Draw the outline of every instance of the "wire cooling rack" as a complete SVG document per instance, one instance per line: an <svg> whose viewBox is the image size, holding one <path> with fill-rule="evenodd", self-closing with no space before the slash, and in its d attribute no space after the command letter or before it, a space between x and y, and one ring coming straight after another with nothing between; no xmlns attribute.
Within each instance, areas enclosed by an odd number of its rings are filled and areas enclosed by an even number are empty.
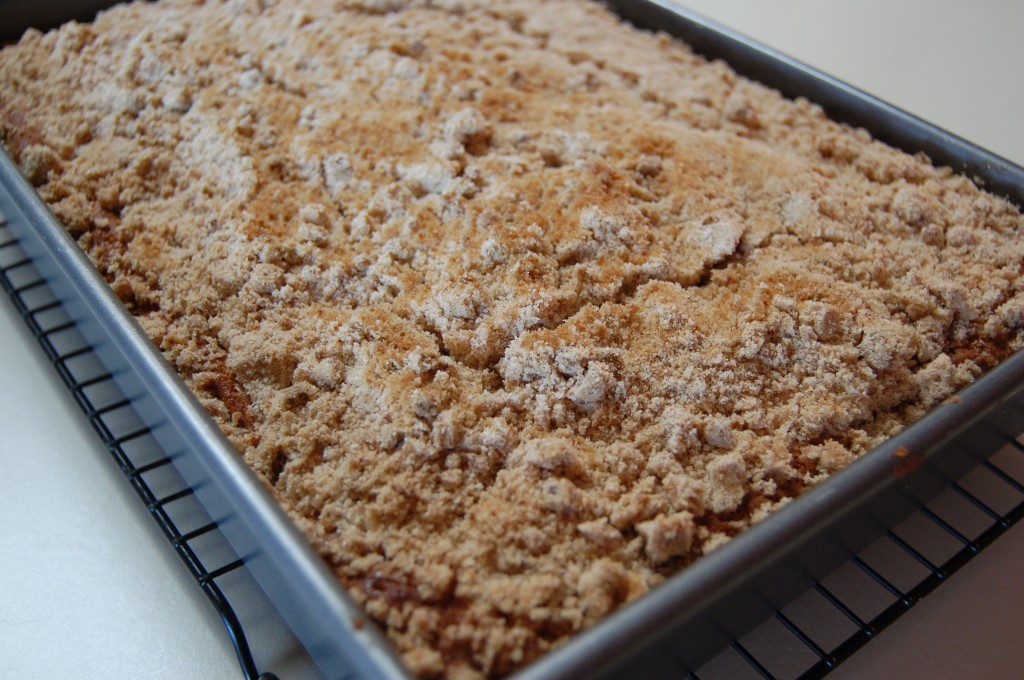
<svg viewBox="0 0 1024 680"><path fill-rule="evenodd" d="M695 672L685 668L684 675L692 680L719 680L749 678L810 680L822 678L953 575L1024 516L1024 447L1016 438L1006 436L1006 445L990 456L977 458L977 466L959 479L946 479L947 487L928 504L917 504L916 512L863 551L850 555L849 561L784 608L774 610L773 616Z"/></svg>
<svg viewBox="0 0 1024 680"><path fill-rule="evenodd" d="M193 492L170 466L174 454L163 451L132 409L132 399L115 384L115 376L107 371L34 265L21 249L4 216L0 214L0 283L80 409L163 534L219 615L235 650L245 680L277 680L275 675L258 671L242 624L218 580L243 567L244 563L217 534L217 525L193 498Z"/></svg>
<svg viewBox="0 0 1024 680"><path fill-rule="evenodd" d="M849 561L787 605L696 670L681 663L658 664L629 673L631 678L687 678L691 680L811 680L825 676L996 540L1024 515L1024 448L1018 439L1020 433L1007 433L1004 446L991 455L976 455L976 466L963 477L946 479L945 490L862 552L849 555ZM173 549L222 619L246 680L276 680L275 674L259 672L244 626L219 582L244 568L244 562L219 535L218 524L207 515L171 464L175 454L164 452L132 409L133 399L122 392L78 330L0 215L0 283L79 407Z"/></svg>

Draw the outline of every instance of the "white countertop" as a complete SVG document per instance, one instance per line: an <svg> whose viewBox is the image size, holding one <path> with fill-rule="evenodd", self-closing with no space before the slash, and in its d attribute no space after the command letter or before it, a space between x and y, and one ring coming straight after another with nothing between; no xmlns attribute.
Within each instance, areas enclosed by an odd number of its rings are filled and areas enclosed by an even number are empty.
<svg viewBox="0 0 1024 680"><path fill-rule="evenodd" d="M8 302L0 301L0 459L4 472L0 512L0 676L14 680L63 677L235 680L242 677L221 623L164 540L81 415ZM857 4L829 0L689 0L688 6L1024 165L1024 80L1018 71L1024 63L1024 4L1014 0L980 0L972 4L947 0L863 0ZM1024 527L1017 527L830 676L837 678L1018 678L1024 634L1018 620L1024 608L1024 587L1018 566L1024 564Z"/></svg>

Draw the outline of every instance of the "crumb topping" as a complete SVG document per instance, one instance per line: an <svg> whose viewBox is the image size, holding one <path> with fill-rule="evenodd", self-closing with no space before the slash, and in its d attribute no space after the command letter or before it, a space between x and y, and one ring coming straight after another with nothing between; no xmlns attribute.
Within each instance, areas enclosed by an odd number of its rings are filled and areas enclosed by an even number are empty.
<svg viewBox="0 0 1024 680"><path fill-rule="evenodd" d="M828 120L815 104L790 100L695 55L678 41L628 28L596 4L565 0L370 0L281 2L166 0L125 5L46 34L33 31L0 53L0 139L130 310L344 584L420 677L477 678L509 674L645 592L894 433L1024 344L1024 220L1016 208L958 176Z"/></svg>

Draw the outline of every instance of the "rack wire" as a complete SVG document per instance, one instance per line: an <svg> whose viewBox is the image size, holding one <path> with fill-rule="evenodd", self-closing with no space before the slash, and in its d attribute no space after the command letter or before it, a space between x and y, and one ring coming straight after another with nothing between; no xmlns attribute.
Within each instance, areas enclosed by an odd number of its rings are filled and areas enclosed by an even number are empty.
<svg viewBox="0 0 1024 680"><path fill-rule="evenodd" d="M918 504L914 514L863 551L849 554L849 561L825 579L818 580L798 599L779 609L752 632L731 641L731 645L705 665L693 670L678 658L669 675L694 680L761 678L768 680L815 680L822 678L953 575L1024 516L1024 447L1015 434L1005 436L1005 446L990 455L975 455L977 465L963 477L946 480L946 489L927 504ZM0 283L61 379L146 509L222 620L246 680L276 680L275 674L259 672L241 620L218 581L244 567L245 561L223 541L211 548L209 538L218 534L218 524L193 502L187 513L176 510L195 495L173 470L174 453L164 452L132 410L133 397L124 394L83 337L0 215ZM666 677L663 672L647 677Z"/></svg>

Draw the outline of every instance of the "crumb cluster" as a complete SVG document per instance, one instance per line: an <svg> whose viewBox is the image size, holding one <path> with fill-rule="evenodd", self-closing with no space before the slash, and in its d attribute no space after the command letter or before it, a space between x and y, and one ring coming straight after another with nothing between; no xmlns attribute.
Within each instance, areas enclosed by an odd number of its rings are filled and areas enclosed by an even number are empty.
<svg viewBox="0 0 1024 680"><path fill-rule="evenodd" d="M304 0L300 2L166 0L126 5L44 35L34 30L0 54L0 133L8 151L248 462L419 677L464 678L507 675L637 597L891 435L1024 344L1024 219L1013 206L951 173L828 120L815 104L787 99L696 55L678 41L626 27L597 4L565 0Z"/></svg>

